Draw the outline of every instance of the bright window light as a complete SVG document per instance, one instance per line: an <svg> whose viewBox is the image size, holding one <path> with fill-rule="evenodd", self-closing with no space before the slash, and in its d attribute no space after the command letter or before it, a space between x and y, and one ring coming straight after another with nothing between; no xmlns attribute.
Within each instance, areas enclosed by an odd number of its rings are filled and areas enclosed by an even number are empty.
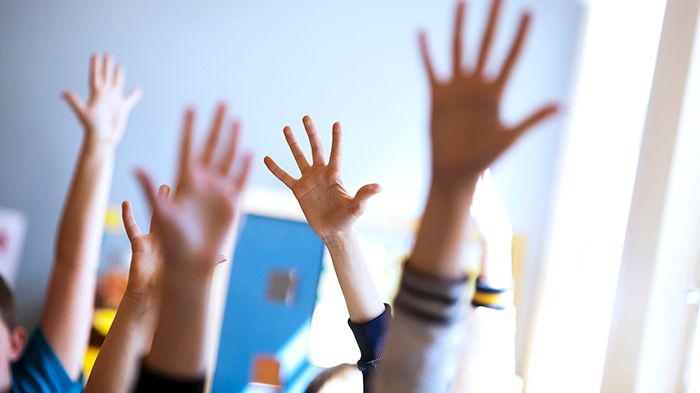
<svg viewBox="0 0 700 393"><path fill-rule="evenodd" d="M571 126L563 141L549 237L545 245L545 257L539 307L535 317L535 325L527 371L527 392L599 392L615 293L642 134L664 13L665 1L595 0L589 2L587 25L583 34L578 80L569 119Z"/></svg>

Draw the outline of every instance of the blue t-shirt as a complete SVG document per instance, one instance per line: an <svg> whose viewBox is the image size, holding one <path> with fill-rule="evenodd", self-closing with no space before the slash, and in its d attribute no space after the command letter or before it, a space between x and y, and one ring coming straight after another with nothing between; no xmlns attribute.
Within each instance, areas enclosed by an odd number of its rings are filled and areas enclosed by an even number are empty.
<svg viewBox="0 0 700 393"><path fill-rule="evenodd" d="M82 377L75 381L70 378L57 356L43 335L40 329L36 327L31 336L23 355L16 363L12 364L12 393L77 393L83 391Z"/></svg>

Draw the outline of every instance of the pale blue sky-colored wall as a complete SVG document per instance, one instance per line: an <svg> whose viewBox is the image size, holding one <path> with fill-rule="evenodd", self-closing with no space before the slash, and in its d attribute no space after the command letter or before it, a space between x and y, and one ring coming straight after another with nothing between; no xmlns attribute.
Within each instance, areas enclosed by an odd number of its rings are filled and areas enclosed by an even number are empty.
<svg viewBox="0 0 700 393"><path fill-rule="evenodd" d="M448 0L323 1L319 0L278 1L66 1L54 2L2 1L0 12L0 205L25 211L29 226L16 293L23 321L34 321L43 301L58 218L81 137L81 130L58 94L66 88L85 95L89 53L109 50L128 68L127 86L143 86L144 98L134 111L127 132L118 152L110 201L134 200L142 223L147 215L131 172L138 164L147 167L161 181L171 180L182 109L188 103L200 107L199 125L207 123L215 101L225 99L245 123L245 143L258 154L252 181L257 186L282 187L266 170L260 161L266 153L290 169L293 162L281 134L282 125L290 124L301 133L301 115L312 114L326 144L330 145L330 125L335 119L344 123L344 176L347 187L354 190L366 182L380 182L385 190L372 204L368 214L386 217L413 217L419 214L427 181L427 89L417 51L416 32L422 26L427 28L438 67L446 70L454 1ZM505 119L515 121L542 102L567 98L581 16L575 1L547 0L510 0L507 5L493 65L498 65L514 32L516 12L526 7L533 9L535 22L525 53L506 99ZM495 169L495 181L517 230L531 234L530 261L538 261L562 120L549 122L519 144ZM488 1L475 0L469 8L468 51L474 51Z"/></svg>

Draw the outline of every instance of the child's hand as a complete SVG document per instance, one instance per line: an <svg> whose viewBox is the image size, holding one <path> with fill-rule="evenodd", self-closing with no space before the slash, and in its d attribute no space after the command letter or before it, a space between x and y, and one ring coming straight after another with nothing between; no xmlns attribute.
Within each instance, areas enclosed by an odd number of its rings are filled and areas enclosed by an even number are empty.
<svg viewBox="0 0 700 393"><path fill-rule="evenodd" d="M201 276L210 274L215 266L220 261L219 252L237 212L239 199L246 185L251 163L251 154L245 154L239 169L233 174L232 169L236 156L236 148L238 136L238 125L233 123L229 145L224 154L215 159L216 148L225 116L225 108L220 106L205 149L201 154L193 153L191 148L195 112L191 109L186 111L179 166L178 187L172 200L156 195L152 180L145 172L140 171L137 175L153 209L167 265L179 272Z"/></svg>
<svg viewBox="0 0 700 393"><path fill-rule="evenodd" d="M495 79L489 78L485 75L485 68L488 61L502 3L502 0L494 0L487 28L483 38L475 69L465 70L462 51L462 33L464 21L465 7L464 0L458 3L453 41L452 77L447 80L438 79L431 63L425 33L420 34L420 43L423 60L429 77L432 94L432 116L431 123L433 180L445 185L458 185L475 181L479 174L483 171L527 131L557 111L557 105L546 105L520 123L514 126L504 125L500 119L501 101L505 88L519 57L530 23L530 17L527 13L521 17L517 36L502 68Z"/></svg>
<svg viewBox="0 0 700 393"><path fill-rule="evenodd" d="M94 54L91 58L89 84L90 89L89 100L85 102L73 93L64 91L63 96L85 129L87 140L91 142L103 143L110 146L116 146L122 138L128 117L131 110L141 97L141 89L135 89L125 96L123 92L124 88L125 70L121 65L116 65L112 71L113 59L110 55L105 55L101 58Z"/></svg>
<svg viewBox="0 0 700 393"><path fill-rule="evenodd" d="M132 248L132 258L129 273L129 277L126 292L126 296L142 299L145 297L155 297L160 292L157 290L160 271L163 261L163 256L158 237L158 232L154 217L151 218L149 233L142 233L134 218L131 205L128 201L124 201L122 205L122 215L124 226ZM169 199L170 188L166 185L162 185L159 190L158 197L164 199Z"/></svg>
<svg viewBox="0 0 700 393"><path fill-rule="evenodd" d="M301 178L295 179L277 165L269 156L265 157L264 162L270 171L281 181L292 190L300 205L309 224L319 237L325 240L337 237L349 232L353 225L363 212L368 198L381 191L381 187L377 184L368 184L359 189L354 197L345 190L340 179L341 127L339 123L333 124L333 139L329 162L325 164L323 147L310 117L305 115L303 122L311 146L313 162L309 165L289 125L284 128L284 135L301 172Z"/></svg>

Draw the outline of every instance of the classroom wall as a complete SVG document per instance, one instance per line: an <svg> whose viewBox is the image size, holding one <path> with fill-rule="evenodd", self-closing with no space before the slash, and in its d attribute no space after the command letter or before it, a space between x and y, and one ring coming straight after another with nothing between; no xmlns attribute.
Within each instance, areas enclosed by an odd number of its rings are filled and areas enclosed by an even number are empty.
<svg viewBox="0 0 700 393"><path fill-rule="evenodd" d="M281 134L282 125L290 124L300 133L302 114L313 115L325 143L330 144L330 125L335 119L344 123L344 183L353 190L367 182L380 182L385 191L371 203L368 214L388 219L414 217L420 212L427 181L427 88L418 56L416 37L417 28L427 26L438 68L447 69L453 0L409 1L404 0L333 2L319 0L275 1L87 1L67 0L59 2L0 1L0 205L24 211L28 219L28 232L17 289L22 321L35 322L43 300L58 218L82 133L67 106L58 97L65 88L85 96L89 53L110 50L128 69L127 86L143 86L144 98L133 113L126 136L119 148L110 202L133 199L141 222L145 221L144 203L131 173L136 166L145 166L161 181L171 181L182 110L189 103L201 108L198 124L207 123L215 101L225 98L244 122L245 141L258 155L251 182L257 186L282 188L260 162L265 153L274 157L283 167L292 168L292 160ZM506 16L496 52L497 66L505 51L504 45L514 32L515 12L529 6L536 17L525 55L510 88L504 118L516 121L541 102L566 99L581 15L577 0L514 0L506 2ZM530 234L529 261L539 261L541 235L545 224L558 139L562 118L546 124L526 139L495 167L495 180L517 231ZM488 1L479 0L470 2L468 53L474 52Z"/></svg>

